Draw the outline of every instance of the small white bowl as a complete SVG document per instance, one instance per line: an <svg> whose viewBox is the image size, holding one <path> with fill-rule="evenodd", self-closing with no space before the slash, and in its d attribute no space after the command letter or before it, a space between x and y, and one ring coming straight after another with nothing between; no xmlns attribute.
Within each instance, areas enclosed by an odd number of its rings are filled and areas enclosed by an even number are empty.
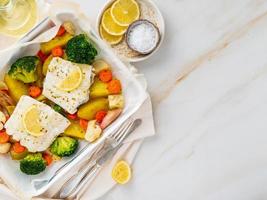
<svg viewBox="0 0 267 200"><path fill-rule="evenodd" d="M116 45L111 47L124 61L131 62L139 62L147 59L151 56L158 50L161 45L164 38L165 32L165 25L163 17L159 9L155 3L151 0L135 0L140 4L141 4L146 7L147 11L148 9L149 11L145 17L141 15L140 19L145 19L150 21L156 25L159 30L160 34L160 40L157 46L154 51L149 54L145 55L140 55L132 57L129 57L120 53L118 49L117 50ZM102 16L105 10L111 6L116 0L109 0L103 7L100 11L96 22L96 27L98 35L100 35L99 33L100 23L101 25ZM149 17L146 16L151 16L151 20ZM142 11L141 9L141 13L142 15Z"/></svg>

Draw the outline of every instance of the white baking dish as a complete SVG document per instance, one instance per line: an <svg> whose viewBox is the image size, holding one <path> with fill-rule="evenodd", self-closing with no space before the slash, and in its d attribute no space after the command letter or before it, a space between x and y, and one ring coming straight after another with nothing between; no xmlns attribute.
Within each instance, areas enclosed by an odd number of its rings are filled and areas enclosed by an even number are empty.
<svg viewBox="0 0 267 200"><path fill-rule="evenodd" d="M32 176L25 175L20 171L18 162L11 160L10 156L0 156L0 175L8 186L22 198L25 199L32 196L38 196L46 191L55 183L61 179L63 179L68 172L73 169L89 155L96 146L100 143L112 132L117 128L141 106L146 97L146 92L124 63L119 60L109 47L97 36L85 17L73 12L59 12L52 17L47 19L29 34L24 40L25 41L31 40L45 29L51 27L51 21L58 25L67 20L72 21L80 32L86 32L96 45L99 51L99 55L111 65L116 76L121 80L126 103L123 113L112 125L105 130L103 136L95 143L88 146L85 151L84 151L58 174L46 185L37 189L32 186L32 181L36 179L47 179L54 175L54 172L71 158L60 161L49 167L42 173L38 175ZM16 48L1 53L0 58L1 74L0 78L3 78L3 76L9 68L10 64L11 63L18 58L25 55L35 55L40 46L38 41L43 40L49 35L51 36L55 34L58 26L50 29L32 42L25 43L16 45Z"/></svg>

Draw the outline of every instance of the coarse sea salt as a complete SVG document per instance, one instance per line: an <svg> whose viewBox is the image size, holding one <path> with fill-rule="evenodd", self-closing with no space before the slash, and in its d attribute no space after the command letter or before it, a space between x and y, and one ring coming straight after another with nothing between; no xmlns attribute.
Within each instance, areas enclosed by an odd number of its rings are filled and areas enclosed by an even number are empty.
<svg viewBox="0 0 267 200"><path fill-rule="evenodd" d="M134 22L129 28L128 32L127 33L127 43L130 48L142 54L147 54L152 52L156 47L158 43L160 38L158 29L155 26L155 25L150 22L146 20L141 20Z"/></svg>

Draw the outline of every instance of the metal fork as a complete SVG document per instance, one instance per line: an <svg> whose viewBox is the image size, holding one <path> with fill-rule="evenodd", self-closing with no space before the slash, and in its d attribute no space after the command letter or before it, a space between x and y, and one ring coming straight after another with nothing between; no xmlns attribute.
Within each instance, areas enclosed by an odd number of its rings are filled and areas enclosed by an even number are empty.
<svg viewBox="0 0 267 200"><path fill-rule="evenodd" d="M36 179L32 180L32 185L33 185L35 189L39 189L48 184L66 167L74 160L80 155L87 149L89 145L92 145L89 143L85 145L80 151L76 153L76 155L72 157L69 161L64 164L59 168L57 169L53 175L48 179ZM103 143L102 145L100 144L95 150L96 153L98 153L101 148L102 150ZM129 123L129 121L127 121L120 127L119 127L117 131L121 131L121 129L127 124L125 123ZM115 131L112 135L116 134L116 132ZM90 160L91 156L89 159L86 160ZM130 120L132 120L131 117ZM106 141L108 139L107 137ZM93 156L95 154L94 152Z"/></svg>
<svg viewBox="0 0 267 200"><path fill-rule="evenodd" d="M92 182L102 167L105 162L115 154L118 149L122 146L122 143L130 133L134 131L141 123L141 119L136 119L138 120L131 120L127 123L119 130L113 134L108 137L105 142L103 147L100 152L94 160L88 163L86 163L87 165L83 169L79 171L77 176L73 176L63 185L61 191L60 189L59 194L60 198L64 199L67 197L75 197L84 187L88 182L90 179ZM98 163L101 161L101 164Z"/></svg>

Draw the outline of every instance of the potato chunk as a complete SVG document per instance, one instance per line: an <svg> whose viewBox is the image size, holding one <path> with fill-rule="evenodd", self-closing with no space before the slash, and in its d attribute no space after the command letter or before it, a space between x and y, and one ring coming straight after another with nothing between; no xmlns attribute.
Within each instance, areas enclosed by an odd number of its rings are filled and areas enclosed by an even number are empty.
<svg viewBox="0 0 267 200"><path fill-rule="evenodd" d="M85 135L85 132L83 128L81 127L77 121L71 121L71 123L69 127L64 131L64 134L68 136L77 138L82 139L84 139Z"/></svg>
<svg viewBox="0 0 267 200"><path fill-rule="evenodd" d="M107 83L105 83L101 81L97 78L96 78L94 82L90 88L90 98L93 98L106 97L110 94L107 88Z"/></svg>
<svg viewBox="0 0 267 200"><path fill-rule="evenodd" d="M47 42L41 43L40 47L42 52L48 55L50 52L51 54L52 49L58 46L62 46L61 47L66 45L69 40L72 39L73 36L71 34L67 33L65 33L65 34L61 36L57 36L51 40Z"/></svg>
<svg viewBox="0 0 267 200"><path fill-rule="evenodd" d="M29 94L28 93L28 86L22 82L14 79L12 78L7 74L6 74L4 78L4 80L6 84L8 87L10 96L17 102L18 102L21 96Z"/></svg>
<svg viewBox="0 0 267 200"><path fill-rule="evenodd" d="M78 110L78 117L83 119L90 120L94 119L97 112L101 110L109 110L108 99L104 98L99 98L97 99L93 99L86 103L81 106Z"/></svg>

